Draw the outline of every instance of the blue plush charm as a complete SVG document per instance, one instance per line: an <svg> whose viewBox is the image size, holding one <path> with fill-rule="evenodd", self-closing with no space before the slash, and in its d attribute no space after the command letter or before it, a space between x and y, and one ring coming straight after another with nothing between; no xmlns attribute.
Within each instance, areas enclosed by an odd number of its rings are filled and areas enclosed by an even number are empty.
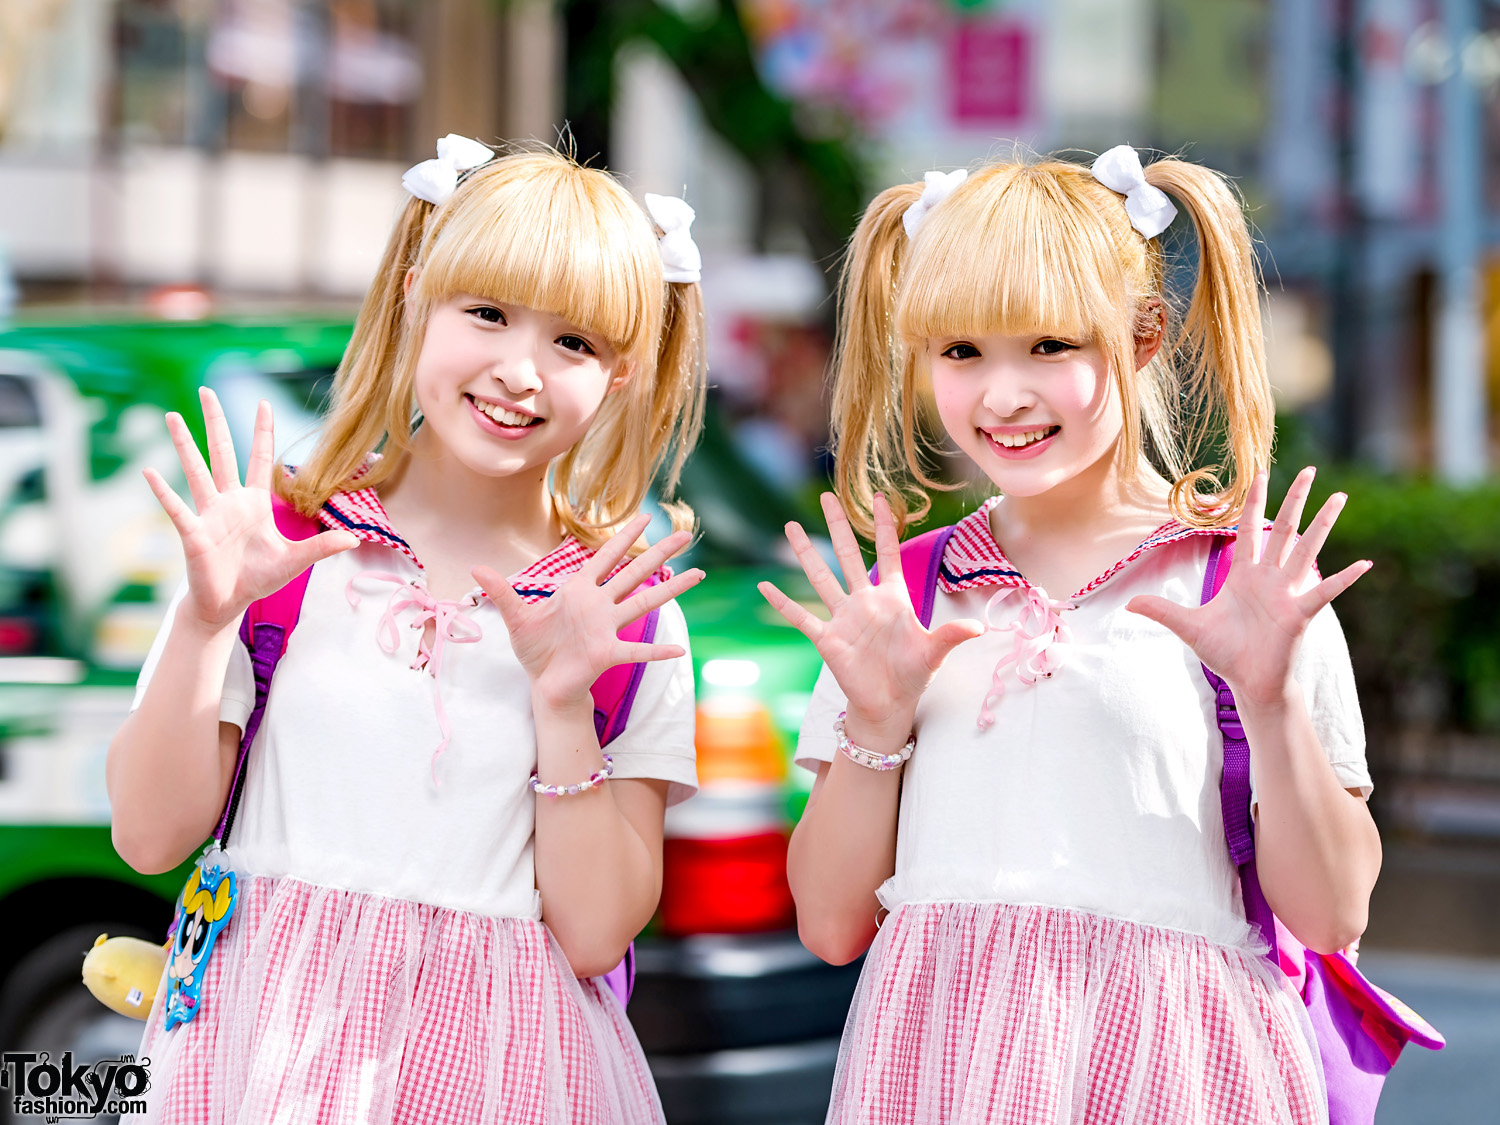
<svg viewBox="0 0 1500 1125"><path fill-rule="evenodd" d="M194 1018L201 1004L201 988L206 966L220 932L228 922L235 908L238 892L236 877L224 852L214 846L199 858L188 878L180 898L166 973L169 988L165 1012L165 1028L169 1030Z"/></svg>

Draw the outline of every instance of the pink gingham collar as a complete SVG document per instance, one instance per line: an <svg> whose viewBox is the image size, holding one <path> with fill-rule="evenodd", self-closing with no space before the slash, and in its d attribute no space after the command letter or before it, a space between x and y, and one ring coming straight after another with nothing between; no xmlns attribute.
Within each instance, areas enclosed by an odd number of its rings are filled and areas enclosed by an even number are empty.
<svg viewBox="0 0 1500 1125"><path fill-rule="evenodd" d="M326 502L318 514L320 522L329 528L349 531L364 541L393 549L409 558L421 570L424 566L411 547L395 530L375 489L370 487L334 493ZM537 600L551 596L564 581L577 572L596 552L571 535L555 548L510 578L511 585L527 600ZM658 571L659 580L665 581L673 572L668 565Z"/></svg>
<svg viewBox="0 0 1500 1125"><path fill-rule="evenodd" d="M947 593L990 585L1030 589L1030 584L1007 558L994 538L989 521L990 510L1003 499L997 496L989 499L977 510L957 523L945 549L939 571L938 588ZM1153 549L1197 536L1234 534L1234 528L1194 528L1172 519L1160 526L1128 554L1090 582L1068 600L1074 601L1094 592L1131 563Z"/></svg>

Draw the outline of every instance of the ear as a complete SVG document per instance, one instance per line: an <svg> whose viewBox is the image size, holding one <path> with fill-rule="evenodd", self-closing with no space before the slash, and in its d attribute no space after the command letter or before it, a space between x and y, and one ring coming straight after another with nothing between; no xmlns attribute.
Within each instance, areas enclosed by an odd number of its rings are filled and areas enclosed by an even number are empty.
<svg viewBox="0 0 1500 1125"><path fill-rule="evenodd" d="M1165 306L1161 300L1152 298L1137 319L1137 334L1135 340L1135 366L1138 371L1156 357L1165 339Z"/></svg>
<svg viewBox="0 0 1500 1125"><path fill-rule="evenodd" d="M418 275L417 267L413 266L406 271L403 282L403 298L409 298L410 291Z"/></svg>
<svg viewBox="0 0 1500 1125"><path fill-rule="evenodd" d="M612 394L623 388L635 374L637 365L635 361L621 359L617 364L606 390L606 395Z"/></svg>

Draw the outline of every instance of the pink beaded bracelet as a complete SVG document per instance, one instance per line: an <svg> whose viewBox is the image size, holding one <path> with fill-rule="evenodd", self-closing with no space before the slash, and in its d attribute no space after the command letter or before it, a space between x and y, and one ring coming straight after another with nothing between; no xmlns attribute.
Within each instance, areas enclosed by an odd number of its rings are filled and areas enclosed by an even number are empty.
<svg viewBox="0 0 1500 1125"><path fill-rule="evenodd" d="M838 750L852 761L866 768L882 771L890 771L898 768L910 758L915 748L916 738L913 732L903 747L895 753L882 755L854 743L848 738L845 726L846 713L841 712L834 725Z"/></svg>
<svg viewBox="0 0 1500 1125"><path fill-rule="evenodd" d="M565 795L575 795L596 787L612 777L614 765L613 758L608 754L602 754L604 765L585 781L563 786L542 784L535 769L531 772L529 784L533 793L554 798Z"/></svg>

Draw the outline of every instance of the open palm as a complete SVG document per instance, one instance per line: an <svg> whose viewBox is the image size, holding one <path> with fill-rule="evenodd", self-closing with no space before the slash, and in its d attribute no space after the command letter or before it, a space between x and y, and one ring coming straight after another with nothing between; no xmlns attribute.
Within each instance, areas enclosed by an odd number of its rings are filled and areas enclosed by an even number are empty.
<svg viewBox="0 0 1500 1125"><path fill-rule="evenodd" d="M251 603L278 590L315 562L358 544L357 538L344 531L328 531L303 541L287 540L276 527L272 510L273 433L269 403L259 403L245 482L241 484L235 454L223 410L211 389L200 388L211 466L206 464L181 415L171 412L165 417L196 511L185 503L154 469L143 470L148 484L172 522L183 544L189 590L178 612L192 615L213 630L236 622Z"/></svg>
<svg viewBox="0 0 1500 1125"><path fill-rule="evenodd" d="M1187 643L1201 661L1229 683L1239 701L1272 703L1283 697L1290 684L1300 641L1313 617L1369 569L1370 561L1359 561L1317 582L1316 559L1347 498L1338 492L1324 504L1299 540L1297 532L1315 472L1307 467L1294 480L1268 535L1263 533L1268 475L1260 473L1251 486L1239 524L1233 562L1223 587L1208 604L1190 608L1154 595L1133 597L1127 608L1162 624Z"/></svg>
<svg viewBox="0 0 1500 1125"><path fill-rule="evenodd" d="M676 658L685 652L676 644L622 641L619 630L699 583L705 573L692 568L662 583L637 589L691 538L685 530L666 536L612 575L650 521L642 514L631 520L550 597L536 603L526 603L503 575L489 567L474 567L472 574L502 615L516 656L543 697L561 705L586 700L594 680L615 665Z"/></svg>
<svg viewBox="0 0 1500 1125"><path fill-rule="evenodd" d="M847 592L819 555L802 527L794 522L787 525L786 534L809 581L831 615L825 623L768 581L758 584L763 596L785 619L812 641L849 701L849 711L877 724L912 709L949 653L960 644L984 632L981 623L971 620L953 621L929 631L918 620L901 570L900 545L891 511L883 496L876 495L874 509L879 584L870 581L853 531L838 499L830 493L823 493L822 504L834 549L848 586Z"/></svg>

